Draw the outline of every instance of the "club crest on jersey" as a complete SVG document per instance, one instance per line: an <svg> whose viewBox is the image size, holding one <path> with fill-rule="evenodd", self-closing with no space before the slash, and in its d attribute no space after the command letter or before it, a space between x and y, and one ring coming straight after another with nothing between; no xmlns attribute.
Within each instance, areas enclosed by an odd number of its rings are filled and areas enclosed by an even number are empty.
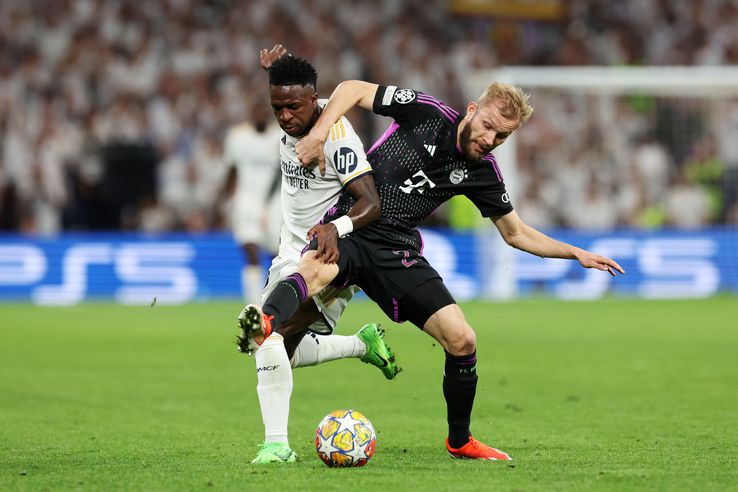
<svg viewBox="0 0 738 492"><path fill-rule="evenodd" d="M449 179L452 184L456 185L460 183L468 177L466 169L462 168L457 168L452 170L449 176Z"/></svg>
<svg viewBox="0 0 738 492"><path fill-rule="evenodd" d="M410 89L400 89L395 92L394 97L395 101L400 104L406 104L411 102L415 100L416 96L415 92Z"/></svg>

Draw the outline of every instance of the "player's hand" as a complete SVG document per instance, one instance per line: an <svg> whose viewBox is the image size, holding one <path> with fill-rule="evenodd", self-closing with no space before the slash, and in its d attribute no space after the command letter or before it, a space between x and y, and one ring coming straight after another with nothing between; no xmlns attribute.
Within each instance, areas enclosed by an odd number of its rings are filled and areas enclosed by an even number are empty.
<svg viewBox="0 0 738 492"><path fill-rule="evenodd" d="M336 226L331 223L326 224L319 224L314 226L308 231L307 236L308 241L317 238L318 247L314 258L321 263L328 264L335 263L339 260L338 239L338 232Z"/></svg>
<svg viewBox="0 0 738 492"><path fill-rule="evenodd" d="M317 165L319 168L321 176L325 176L325 161L323 147L324 142L310 133L309 133L299 140L296 146L296 152L302 166L308 168Z"/></svg>
<svg viewBox="0 0 738 492"><path fill-rule="evenodd" d="M268 70L272 63L283 56L288 51L281 44L277 44L270 50L264 49L260 50L260 62L261 66L264 70Z"/></svg>
<svg viewBox="0 0 738 492"><path fill-rule="evenodd" d="M586 268L593 268L610 273L612 276L616 276L615 270L624 275L625 272L621 266L616 262L609 258L596 254L584 250L577 258L581 265Z"/></svg>

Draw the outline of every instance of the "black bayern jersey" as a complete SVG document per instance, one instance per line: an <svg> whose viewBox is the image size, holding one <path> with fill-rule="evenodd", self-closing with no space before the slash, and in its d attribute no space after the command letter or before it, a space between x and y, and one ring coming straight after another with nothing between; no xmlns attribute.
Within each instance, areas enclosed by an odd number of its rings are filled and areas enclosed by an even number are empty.
<svg viewBox="0 0 738 492"><path fill-rule="evenodd" d="M373 111L378 114L391 117L395 120L366 155L374 170L374 177L381 203L381 218L373 226L383 229L385 233L421 249L414 229L439 206L455 195L465 195L475 204L484 217L504 215L513 210L496 160L490 153L478 162L465 162L456 138L458 126L464 115L431 96L409 89L399 89L393 86L379 86L374 100ZM344 191L335 208L330 210L326 221L345 214L355 201L349 192Z"/></svg>

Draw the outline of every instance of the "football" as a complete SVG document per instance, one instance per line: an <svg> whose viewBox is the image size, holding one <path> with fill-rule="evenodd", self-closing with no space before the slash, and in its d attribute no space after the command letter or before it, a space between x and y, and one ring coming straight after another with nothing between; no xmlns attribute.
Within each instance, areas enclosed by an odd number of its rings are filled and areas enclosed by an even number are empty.
<svg viewBox="0 0 738 492"><path fill-rule="evenodd" d="M362 413L355 410L336 410L325 416L317 427L315 437L315 445L318 455L323 462L330 467L359 467L365 465L374 454L376 446L376 436L375 431L371 423Z"/></svg>

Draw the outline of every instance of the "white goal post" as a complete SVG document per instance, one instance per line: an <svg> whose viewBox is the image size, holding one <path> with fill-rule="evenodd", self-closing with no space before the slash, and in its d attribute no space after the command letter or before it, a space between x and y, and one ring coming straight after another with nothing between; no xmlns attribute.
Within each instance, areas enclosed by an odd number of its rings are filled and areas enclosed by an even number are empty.
<svg viewBox="0 0 738 492"><path fill-rule="evenodd" d="M516 66L472 72L463 79L465 98L470 101L477 99L492 81L511 83L533 93L532 104L536 108L536 94L548 91L593 96L599 106L611 104L613 97L629 95L662 98L701 98L714 106L726 97L735 99L738 94L738 67L671 67L539 67ZM482 261L482 268L489 274L483 291L485 296L496 299L509 299L517 296L516 251L506 245L495 231L485 228L479 231L481 244L491 251ZM518 165L518 147L515 133L509 141L494 152L504 174L506 185L514 203L519 196L520 179ZM562 116L561 125L567 125L566 116Z"/></svg>

